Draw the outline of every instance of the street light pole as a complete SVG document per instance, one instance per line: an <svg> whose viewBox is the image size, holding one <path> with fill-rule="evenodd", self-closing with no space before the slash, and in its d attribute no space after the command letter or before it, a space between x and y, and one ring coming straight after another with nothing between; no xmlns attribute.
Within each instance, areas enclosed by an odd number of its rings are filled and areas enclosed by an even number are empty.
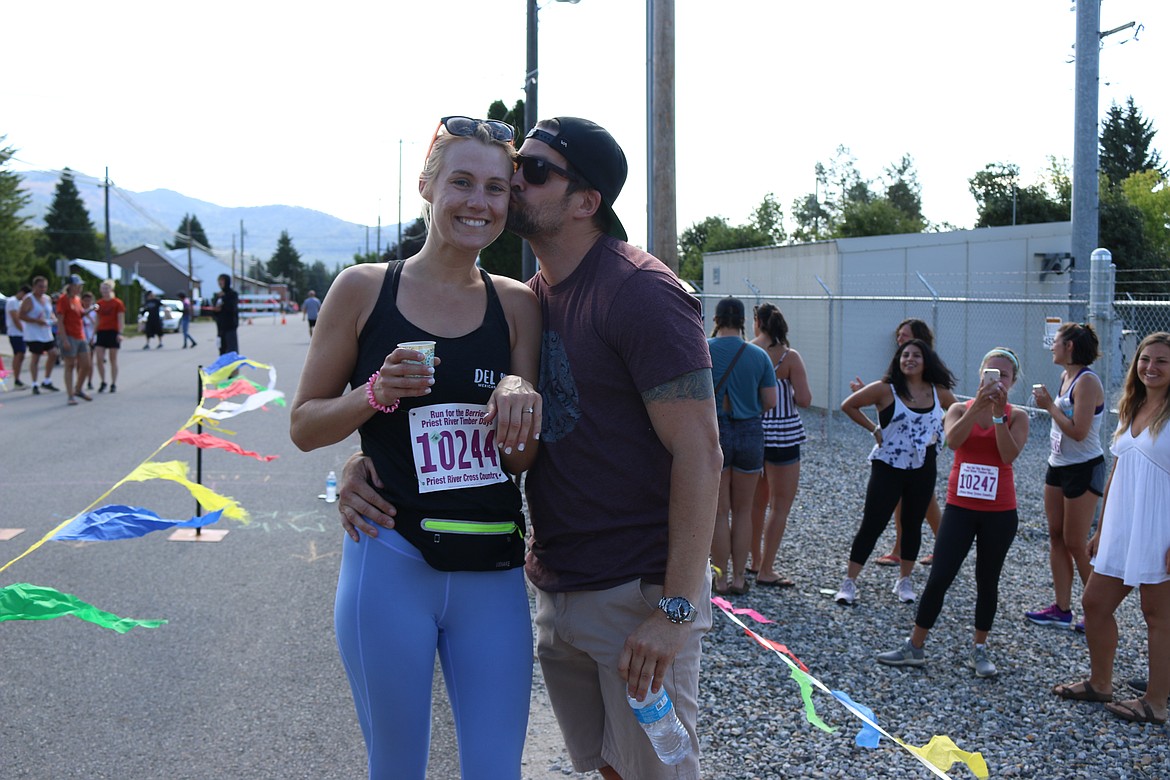
<svg viewBox="0 0 1170 780"><path fill-rule="evenodd" d="M526 136L538 120L537 115L538 69L538 39L537 0L527 0L527 52L525 82L525 102L523 135ZM522 240L522 261L521 280L527 280L536 274L536 261L534 253L528 241Z"/></svg>

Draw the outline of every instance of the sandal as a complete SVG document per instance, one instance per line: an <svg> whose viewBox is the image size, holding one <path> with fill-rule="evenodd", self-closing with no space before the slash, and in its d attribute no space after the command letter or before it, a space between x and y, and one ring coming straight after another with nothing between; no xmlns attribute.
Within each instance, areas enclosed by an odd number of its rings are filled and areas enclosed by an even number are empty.
<svg viewBox="0 0 1170 780"><path fill-rule="evenodd" d="M875 564L883 566L895 566L900 565L901 559L891 553L880 557L875 560Z"/></svg>
<svg viewBox="0 0 1170 780"><path fill-rule="evenodd" d="M762 580L758 578L756 580L756 584L760 586L775 587L793 587L796 583L792 580L785 577L780 577L775 580Z"/></svg>
<svg viewBox="0 0 1170 780"><path fill-rule="evenodd" d="M1105 709L1123 720L1136 723L1151 723L1160 725L1166 723L1167 717L1158 718L1154 713L1148 702L1143 699L1135 699L1121 702L1109 702L1105 704ZM1140 711L1137 705L1141 706Z"/></svg>
<svg viewBox="0 0 1170 780"><path fill-rule="evenodd" d="M740 596L745 595L750 591L751 585L751 581L745 578L744 583L742 587L737 587L732 584L729 588L729 594Z"/></svg>
<svg viewBox="0 0 1170 780"><path fill-rule="evenodd" d="M1112 694L1100 692L1092 688L1088 680L1083 681L1074 683L1060 684L1053 687L1052 693L1064 699L1077 701L1112 702Z"/></svg>

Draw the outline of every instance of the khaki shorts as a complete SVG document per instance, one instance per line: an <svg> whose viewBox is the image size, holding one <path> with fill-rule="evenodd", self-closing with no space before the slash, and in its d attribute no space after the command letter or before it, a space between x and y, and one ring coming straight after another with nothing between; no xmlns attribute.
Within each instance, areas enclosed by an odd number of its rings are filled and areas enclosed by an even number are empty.
<svg viewBox="0 0 1170 780"><path fill-rule="evenodd" d="M536 590L537 651L549 697L576 772L588 772L609 765L624 778L643 780L700 780L697 730L699 669L702 637L712 625L712 606L705 596L694 605L698 613L695 622L677 626L688 638L664 678L664 684L692 741L693 753L676 767L662 764L625 699L626 684L618 674L618 662L628 635L657 609L663 586L634 581L605 590L556 593ZM709 568L707 581L701 594L710 591Z"/></svg>

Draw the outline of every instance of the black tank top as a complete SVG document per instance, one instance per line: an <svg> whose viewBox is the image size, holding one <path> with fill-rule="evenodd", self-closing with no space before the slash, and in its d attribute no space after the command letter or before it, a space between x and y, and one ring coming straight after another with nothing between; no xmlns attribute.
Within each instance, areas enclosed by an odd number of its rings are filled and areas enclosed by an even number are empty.
<svg viewBox="0 0 1170 780"><path fill-rule="evenodd" d="M499 569L522 564L524 523L520 493L511 479L491 484L420 493L409 414L426 415L426 407L449 403L486 404L499 379L510 372L511 353L508 322L489 275L481 269L488 302L483 322L473 331L457 338L440 338L412 324L399 312L396 303L403 262L389 263L376 305L360 334L358 359L350 383L352 388L364 385L401 341L434 340L441 365L436 368L431 394L423 397L403 398L397 410L389 414L377 413L359 429L363 451L370 456L384 484L381 494L397 508L396 529L425 555L429 563L439 569ZM492 553L494 560L482 565L442 564L433 554L440 536L420 528L422 517L481 522L514 522L519 529L519 554L508 554L515 561L503 566L499 549ZM487 428L477 446L453 454L460 459L483 457ZM434 449L427 451L437 459Z"/></svg>

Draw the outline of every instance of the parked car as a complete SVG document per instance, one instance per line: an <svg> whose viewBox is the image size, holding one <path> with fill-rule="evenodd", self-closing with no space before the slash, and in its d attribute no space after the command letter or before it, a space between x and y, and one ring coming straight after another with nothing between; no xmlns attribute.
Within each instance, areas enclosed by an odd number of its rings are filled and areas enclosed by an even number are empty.
<svg viewBox="0 0 1170 780"><path fill-rule="evenodd" d="M162 328L164 333L179 333L183 309L182 301L175 299L162 299L162 305L160 311L162 319ZM146 322L146 312L139 312L138 323L140 330L145 328Z"/></svg>

